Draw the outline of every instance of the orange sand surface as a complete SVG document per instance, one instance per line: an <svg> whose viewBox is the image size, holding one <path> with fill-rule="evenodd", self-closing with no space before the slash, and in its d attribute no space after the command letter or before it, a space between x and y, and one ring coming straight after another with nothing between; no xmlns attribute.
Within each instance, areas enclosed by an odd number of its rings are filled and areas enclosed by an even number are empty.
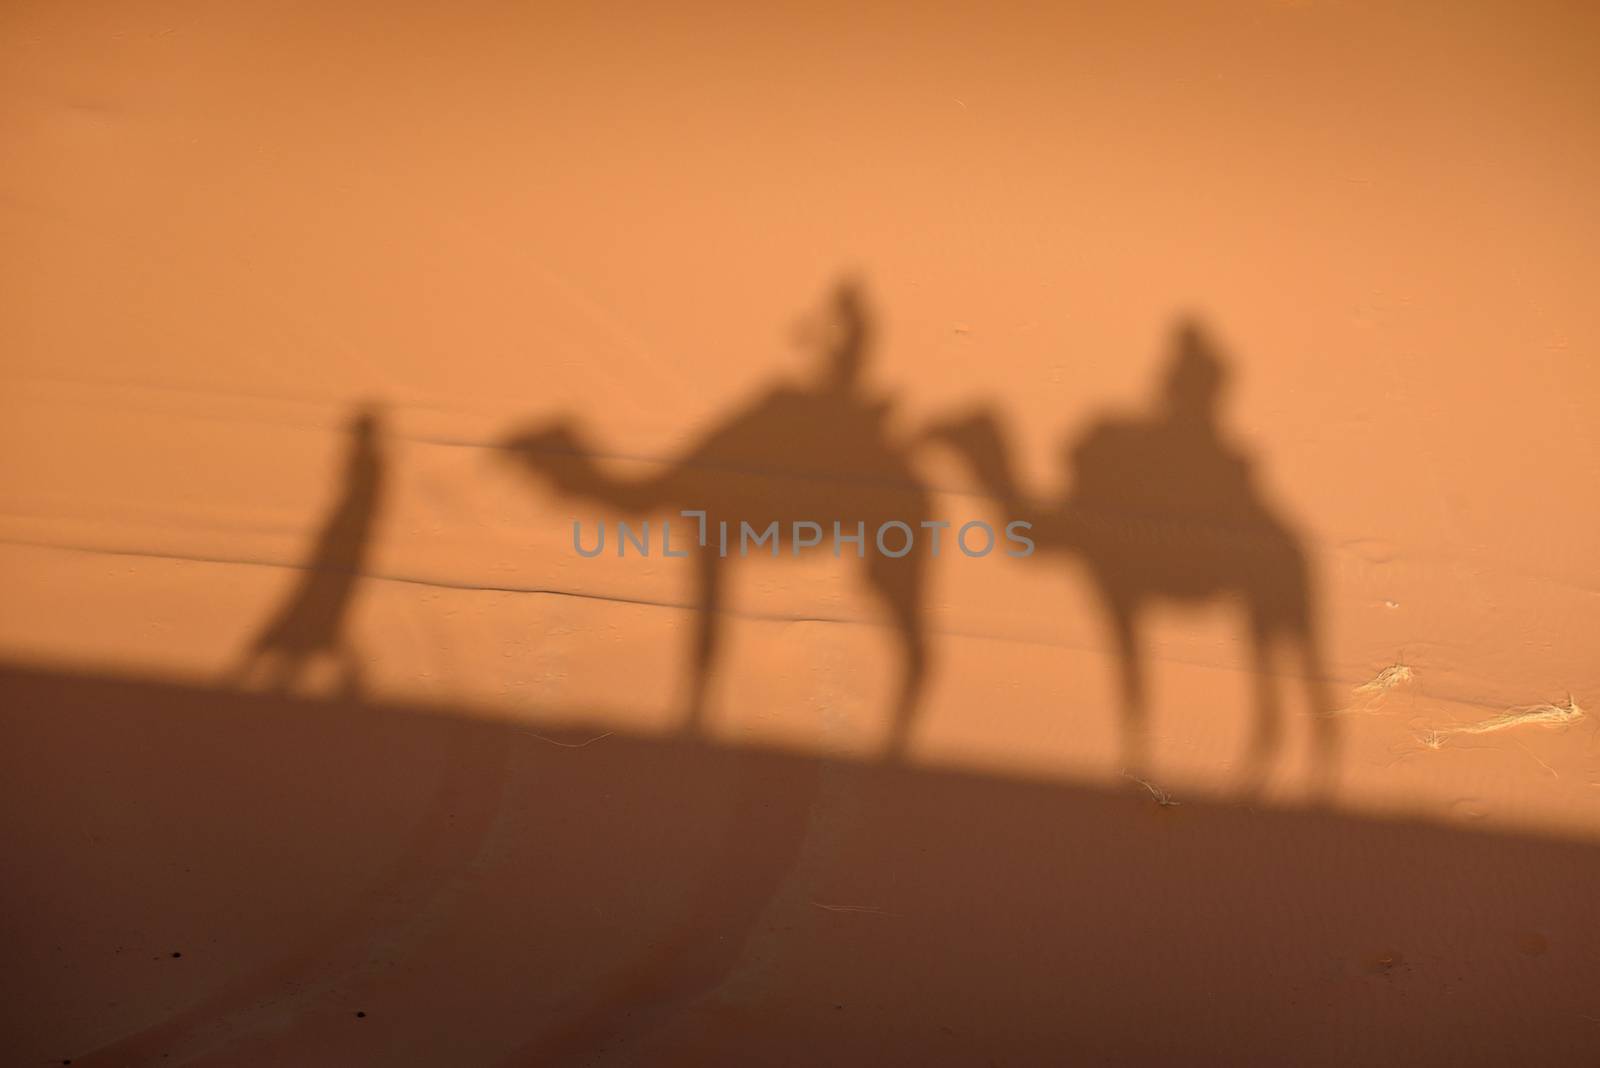
<svg viewBox="0 0 1600 1068"><path fill-rule="evenodd" d="M1600 1064L1600 667L1599 215L1600 9L1585 3L1150 2L1100 5L14 3L0 7L0 768L3 1063L134 1065ZM1033 556L832 554L663 557L659 524L690 541L686 508L763 524L770 519L1034 523ZM650 522L653 553L581 557L572 533Z"/></svg>

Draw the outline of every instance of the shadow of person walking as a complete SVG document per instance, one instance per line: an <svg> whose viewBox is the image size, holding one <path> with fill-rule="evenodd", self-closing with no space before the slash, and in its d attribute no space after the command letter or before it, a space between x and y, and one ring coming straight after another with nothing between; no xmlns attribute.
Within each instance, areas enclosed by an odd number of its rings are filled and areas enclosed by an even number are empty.
<svg viewBox="0 0 1600 1068"><path fill-rule="evenodd" d="M348 423L349 446L339 498L320 530L305 563L300 565L301 577L280 609L267 620L224 679L234 685L245 685L264 670L267 686L274 691L288 691L318 654L335 658L340 672L340 688L345 697L358 697L364 685L360 660L345 633L350 602L368 552L372 529L381 505L385 463L380 443L381 421L378 411L370 406L357 409Z"/></svg>
<svg viewBox="0 0 1600 1068"><path fill-rule="evenodd" d="M1262 497L1251 461L1224 436L1218 413L1230 372L1226 362L1199 323L1185 319L1175 328L1172 354L1149 414L1100 418L1068 445L1064 455L1071 487L1053 502L1035 503L1017 486L1005 431L997 414L988 411L935 425L928 436L954 446L974 468L981 483L1014 514L1032 520L1037 551L1075 557L1085 565L1101 606L1119 659L1124 772L1136 777L1147 774L1147 670L1141 633L1150 608L1160 601L1193 602L1228 599L1242 603L1250 648L1256 720L1244 771L1244 789L1260 788L1281 737L1281 709L1274 674L1280 650L1296 654L1314 722L1313 793L1330 794L1335 770L1336 726L1324 684L1312 571L1299 538Z"/></svg>

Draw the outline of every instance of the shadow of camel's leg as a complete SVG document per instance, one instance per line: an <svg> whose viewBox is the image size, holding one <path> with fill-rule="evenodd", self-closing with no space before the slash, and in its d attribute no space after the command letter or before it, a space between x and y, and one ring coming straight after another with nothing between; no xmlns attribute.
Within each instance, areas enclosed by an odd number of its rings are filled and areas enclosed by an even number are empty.
<svg viewBox="0 0 1600 1068"><path fill-rule="evenodd" d="M263 655L271 657L272 667L267 678L266 688L269 692L280 695L288 693L303 672L309 656L309 652L302 650L286 650L278 649Z"/></svg>
<svg viewBox="0 0 1600 1068"><path fill-rule="evenodd" d="M357 700L364 691L365 674L363 665L359 656L351 646L341 643L336 650L340 673L340 696L346 700Z"/></svg>
<svg viewBox="0 0 1600 1068"><path fill-rule="evenodd" d="M1310 790L1312 796L1321 800L1330 800L1336 791L1339 756L1339 723L1336 710L1328 693L1325 674L1315 633L1308 625L1296 637L1300 648L1310 714L1312 718L1313 745Z"/></svg>
<svg viewBox="0 0 1600 1068"><path fill-rule="evenodd" d="M1142 656L1136 631L1135 613L1131 605L1116 599L1108 599L1106 605L1119 662L1119 674L1122 700L1121 721L1123 773L1138 778L1147 777L1147 700Z"/></svg>
<svg viewBox="0 0 1600 1068"><path fill-rule="evenodd" d="M700 733L703 728L707 701L719 636L722 558L707 546L700 549L696 559L696 593L698 617L691 657L690 696L683 729L685 733Z"/></svg>
<svg viewBox="0 0 1600 1068"><path fill-rule="evenodd" d="M1242 787L1248 794L1260 791L1270 770L1271 759L1281 743L1282 719L1277 680L1273 676L1273 657L1276 635L1264 621L1253 617L1250 623L1250 638L1252 650L1252 685L1254 693L1255 724L1243 771Z"/></svg>
<svg viewBox="0 0 1600 1068"><path fill-rule="evenodd" d="M927 670L927 644L923 629L922 610L923 577L925 568L920 554L913 554L899 559L878 555L868 558L868 580L885 601L902 646L903 656L901 685L891 724L886 753L888 759L897 760L906 754Z"/></svg>
<svg viewBox="0 0 1600 1068"><path fill-rule="evenodd" d="M245 689L262 664L264 656L262 651L252 646L244 651L223 674L218 681L220 687Z"/></svg>

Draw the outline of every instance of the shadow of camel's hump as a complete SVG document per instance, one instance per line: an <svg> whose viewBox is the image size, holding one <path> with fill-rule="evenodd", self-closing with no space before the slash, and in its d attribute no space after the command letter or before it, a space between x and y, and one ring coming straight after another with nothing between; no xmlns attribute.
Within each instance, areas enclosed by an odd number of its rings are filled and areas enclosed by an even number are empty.
<svg viewBox="0 0 1600 1068"><path fill-rule="evenodd" d="M1253 478L1251 462L1201 428L1131 420L1105 420L1088 431L1070 453L1075 478L1064 509L1074 519L1069 540L1104 594L1118 600L1167 599L1177 601L1202 601L1225 594L1237 595L1261 624L1276 630L1302 631L1307 627L1310 597L1308 564L1296 533L1267 505Z"/></svg>

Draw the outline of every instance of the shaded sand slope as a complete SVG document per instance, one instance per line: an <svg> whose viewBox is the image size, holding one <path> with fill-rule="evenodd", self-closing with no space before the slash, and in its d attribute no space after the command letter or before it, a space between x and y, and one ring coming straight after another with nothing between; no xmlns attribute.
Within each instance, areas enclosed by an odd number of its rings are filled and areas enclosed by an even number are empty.
<svg viewBox="0 0 1600 1068"><path fill-rule="evenodd" d="M1485 1050L1516 1050L1527 1064L1591 1064L1600 1037L1600 941L1583 887L1600 886L1600 851L1586 844L1193 800L1164 808L1142 793L825 760L791 753L541 726L541 733L425 708L268 697L112 677L77 677L12 666L0 671L0 778L7 871L0 906L10 961L1 1024L10 1063L139 1064L833 1064L1286 1063L1480 1064Z"/></svg>

